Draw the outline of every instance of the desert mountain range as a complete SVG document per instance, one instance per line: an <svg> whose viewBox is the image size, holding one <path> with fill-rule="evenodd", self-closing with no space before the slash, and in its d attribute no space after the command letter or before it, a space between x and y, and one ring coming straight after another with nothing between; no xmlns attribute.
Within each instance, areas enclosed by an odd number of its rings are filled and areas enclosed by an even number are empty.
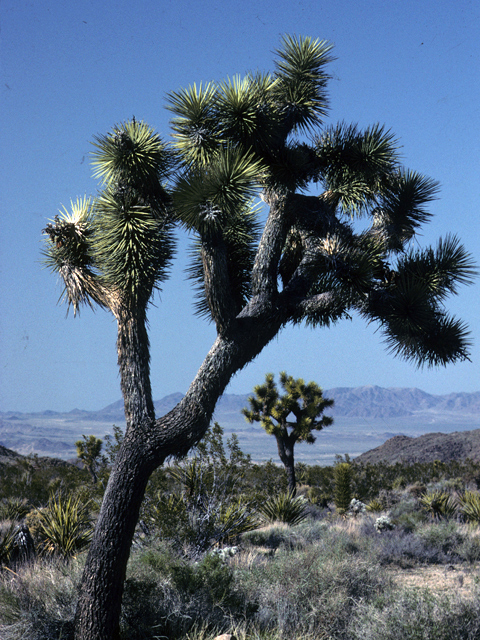
<svg viewBox="0 0 480 640"><path fill-rule="evenodd" d="M296 459L311 464L331 464L336 454L347 454L356 457L376 449L395 437L394 449L407 444L412 439L434 433L468 432L480 428L480 392L433 395L415 388L384 388L376 386L364 386L356 388L336 388L325 390L324 395L335 400L335 406L327 412L334 417L334 425L320 432L314 445L296 445ZM83 434L93 434L101 438L112 431L113 424L124 425L123 401L119 400L97 411L86 411L77 409L64 413L49 411L34 413L0 412L0 445L23 454L34 453L66 459L76 456L74 444ZM244 451L251 454L254 461L277 459L275 438L267 436L258 424L252 425L245 422L240 410L247 405L248 395L225 394L218 403L214 418L224 429L226 438L235 431ZM172 409L182 397L182 393L174 393L155 402L156 413L159 417ZM397 437L408 438L401 441Z"/></svg>

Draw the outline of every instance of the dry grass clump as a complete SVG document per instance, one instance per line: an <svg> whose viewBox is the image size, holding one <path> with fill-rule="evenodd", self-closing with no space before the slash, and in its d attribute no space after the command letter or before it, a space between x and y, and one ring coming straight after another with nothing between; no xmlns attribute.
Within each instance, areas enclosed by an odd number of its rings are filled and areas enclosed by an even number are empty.
<svg viewBox="0 0 480 640"><path fill-rule="evenodd" d="M80 577L80 566L75 560L67 566L64 562L42 560L25 564L15 570L4 569L0 574L0 637L4 640L18 640L26 638L30 640L65 640L70 637L73 629L73 619L77 595L77 587Z"/></svg>

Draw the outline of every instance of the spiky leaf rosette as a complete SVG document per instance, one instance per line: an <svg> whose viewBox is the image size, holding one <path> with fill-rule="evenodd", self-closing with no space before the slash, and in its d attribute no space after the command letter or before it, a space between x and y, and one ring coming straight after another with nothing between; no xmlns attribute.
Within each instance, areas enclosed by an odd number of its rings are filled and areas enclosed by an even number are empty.
<svg viewBox="0 0 480 640"><path fill-rule="evenodd" d="M173 194L173 202L176 215L186 228L204 234L221 231L228 222L228 218L234 218L247 202L255 196L258 189L258 174L261 164L250 155L246 155L238 148L229 147L219 150L211 161L207 169L197 168L187 172L178 179Z"/></svg>
<svg viewBox="0 0 480 640"><path fill-rule="evenodd" d="M326 85L330 76L325 73L325 66L334 59L330 54L333 46L325 41L315 40L308 37L284 36L282 40L282 47L277 50L278 59L275 64L276 68L275 76L278 82L274 85L273 90L283 121L285 137L291 132L299 130L306 131L312 127L320 124L327 111L327 102Z"/></svg>
<svg viewBox="0 0 480 640"><path fill-rule="evenodd" d="M271 149L278 137L277 129L280 120L273 97L273 88L277 82L271 74L259 74L249 75L242 79L238 75L219 84L216 107L221 128L222 141L228 141L243 148L245 152L253 152L262 158L266 150Z"/></svg>
<svg viewBox="0 0 480 640"><path fill-rule="evenodd" d="M112 131L105 135L95 136L93 157L94 177L100 178L104 186L121 185L135 188L147 199L150 205L160 207L169 201L162 184L169 176L175 164L175 157L173 152L161 139L150 126L142 121L138 122L134 119L114 126Z"/></svg>
<svg viewBox="0 0 480 640"><path fill-rule="evenodd" d="M217 151L221 137L216 108L217 94L217 88L212 82L205 85L191 86L178 92L169 93L167 108L175 114L172 120L172 128L174 132L175 145L187 165L198 165L203 166L207 165L211 157Z"/></svg>
<svg viewBox="0 0 480 640"><path fill-rule="evenodd" d="M144 306L148 303L153 290L160 287L160 283L166 278L173 253L173 242L168 228L152 214L150 207L146 206L135 190L126 188L119 190L108 188L98 197L96 204L96 238L92 251L97 265L100 271L103 285L116 294L123 305Z"/></svg>
<svg viewBox="0 0 480 640"><path fill-rule="evenodd" d="M397 264L396 271L409 274L417 280L424 282L428 289L428 295L438 302L443 301L447 296L458 292L458 286L463 284L467 285L472 283L474 278L478 273L471 255L466 250L457 237L449 234L443 240L441 237L436 248L431 247L420 250L411 250L400 257Z"/></svg>
<svg viewBox="0 0 480 640"><path fill-rule="evenodd" d="M405 170L398 170L389 177L380 191L378 199L378 207L373 212L373 223L371 232L384 246L386 251L402 251L407 243L414 235L417 229L427 222L432 215L426 210L425 205L435 199L439 187L438 183L416 172Z"/></svg>
<svg viewBox="0 0 480 640"><path fill-rule="evenodd" d="M361 132L356 125L348 125L341 123L333 127L327 128L322 135L315 138L314 143L318 160L318 178L325 190L324 197L343 212L349 215L361 215L374 204L387 179L398 166L397 143L392 133L377 124Z"/></svg>
<svg viewBox="0 0 480 640"><path fill-rule="evenodd" d="M419 278L415 273L396 272L394 278L386 290L373 292L369 298L367 316L380 321L382 330L386 337L386 344L392 353L413 362L418 366L434 366L443 365L467 359L470 346L469 332L464 323L448 315L439 304L439 292L433 290L430 278Z"/></svg>
<svg viewBox="0 0 480 640"><path fill-rule="evenodd" d="M65 208L49 223L43 231L46 236L43 251L45 265L54 272L59 274L64 284L64 288L61 298L73 307L75 315L82 304L87 304L91 307L93 302L101 305L105 304L102 288L99 284L92 254L91 247L94 230L93 220L94 200L84 197L71 202L71 208L70 212Z"/></svg>
<svg viewBox="0 0 480 640"><path fill-rule="evenodd" d="M476 272L473 260L455 236L448 236L443 241L441 238L436 249L430 248L423 250L410 251L399 259L391 281L385 293L381 297L381 303L376 310L375 302L371 308L381 321L386 335L387 344L392 352L414 362L419 366L426 365L430 366L443 365L467 359L471 344L469 331L464 323L450 316L443 308L442 303L448 295L456 293L457 285L471 283ZM375 301L375 294L371 299Z"/></svg>

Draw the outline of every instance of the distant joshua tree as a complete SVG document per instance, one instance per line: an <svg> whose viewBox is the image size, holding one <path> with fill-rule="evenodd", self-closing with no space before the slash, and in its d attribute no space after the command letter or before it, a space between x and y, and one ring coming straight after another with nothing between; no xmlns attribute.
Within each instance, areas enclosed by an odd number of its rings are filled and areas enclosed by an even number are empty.
<svg viewBox="0 0 480 640"><path fill-rule="evenodd" d="M326 408L333 406L334 400L324 398L322 390L315 382L306 383L301 379L295 379L284 372L280 373L280 384L286 394L280 395L274 380L274 374L267 373L265 383L254 388L255 395L249 397L250 410L244 408L242 412L250 423L260 422L265 431L276 438L279 456L287 472L288 488L293 495L296 491L296 483L294 459L294 446L298 442L314 443L316 439L312 431L319 431L334 422L332 417L322 415Z"/></svg>

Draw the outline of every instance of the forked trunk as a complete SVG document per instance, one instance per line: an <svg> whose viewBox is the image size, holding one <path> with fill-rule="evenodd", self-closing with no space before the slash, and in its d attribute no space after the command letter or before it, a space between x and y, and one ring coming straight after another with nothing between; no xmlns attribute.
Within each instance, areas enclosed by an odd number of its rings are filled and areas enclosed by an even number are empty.
<svg viewBox="0 0 480 640"><path fill-rule="evenodd" d="M278 331L278 324L272 323L263 330L252 333L249 320L245 319L239 325L235 339L218 338L206 358L184 398L172 411L158 421L150 419L149 411L139 413L146 417L138 422L131 420L108 483L82 578L75 622L75 640L116 640L119 636L119 624L123 586L130 549L143 497L150 475L168 456L185 454L203 436L209 426L216 403L234 373L247 364ZM125 400L126 412L131 411L132 417L140 408L141 402L127 404ZM132 363L136 366L137 362L131 361L125 372L126 377ZM139 398L136 388L132 387L132 393Z"/></svg>

